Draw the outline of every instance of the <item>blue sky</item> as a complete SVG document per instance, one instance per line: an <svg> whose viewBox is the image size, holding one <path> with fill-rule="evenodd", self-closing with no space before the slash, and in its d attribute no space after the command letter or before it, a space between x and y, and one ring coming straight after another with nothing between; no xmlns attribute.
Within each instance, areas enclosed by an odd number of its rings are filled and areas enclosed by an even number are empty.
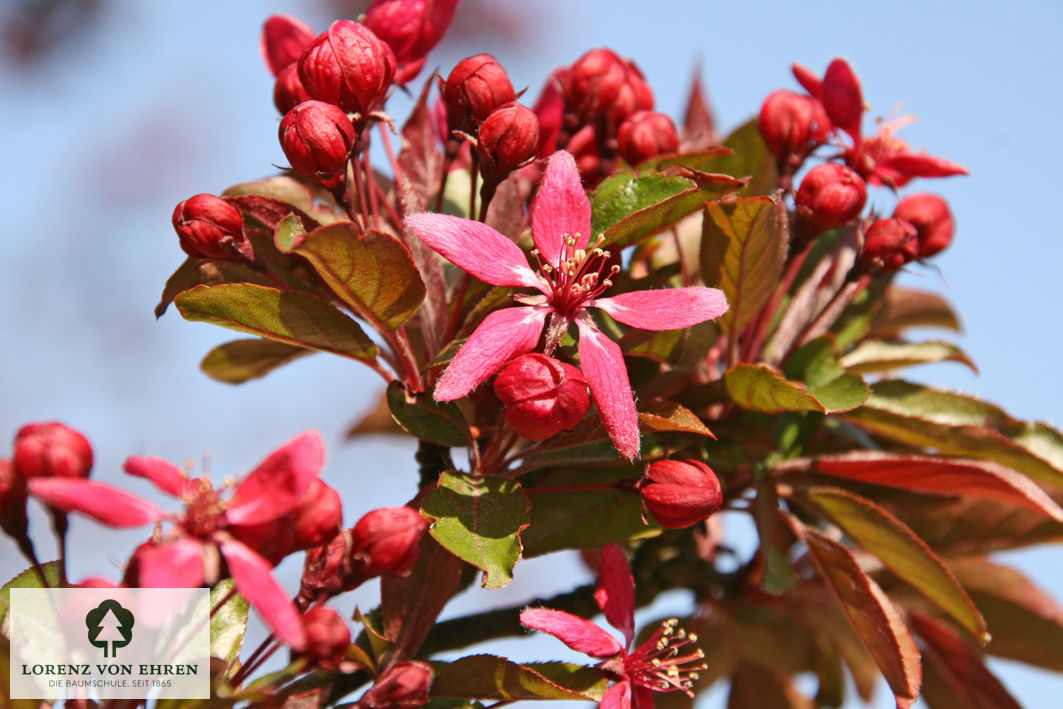
<svg viewBox="0 0 1063 709"><path fill-rule="evenodd" d="M183 258L168 222L176 201L270 173L285 160L276 142L277 116L271 102L272 80L257 55L258 27L269 12L292 12L320 30L328 22L320 3L139 2L115 0L98 24L45 63L26 71L0 66L3 208L0 212L0 353L0 440L28 421L60 419L86 432L97 450L96 478L117 481L126 455L151 454L178 461L205 455L217 478L248 470L269 451L308 427L322 430L330 447L325 479L347 495L349 521L374 506L396 504L414 488L411 448L381 439L342 443L344 427L373 404L380 385L370 371L318 354L238 389L212 382L198 372L198 361L211 346L233 338L219 329L185 322L171 312L156 323L151 312L165 279ZM899 106L921 119L900 134L913 145L968 166L972 176L911 185L940 192L950 201L957 220L957 240L932 269L913 269L906 284L943 293L958 307L967 333L952 337L979 363L980 375L952 363L915 369L912 378L982 395L1019 417L1063 423L1059 367L1062 240L1057 208L1063 152L1058 72L1063 66L1063 5L1055 2L892 2L625 2L548 0L534 5L504 0L494 3L517 14L528 42L488 36L483 44L441 47L428 62L446 71L465 54L491 50L533 100L549 70L597 46L609 46L637 61L657 95L658 109L679 117L694 67L700 65L721 126L729 130L756 113L765 94L778 87L796 88L788 67L795 60L820 73L834 55L848 58L860 76L872 115L889 115ZM137 537L98 531L80 522L74 544L82 574L99 570L107 555L118 564ZM1041 707L1063 688L1060 677L1006 667L1003 675L1024 704ZM1062 556L1056 548L1008 555L1060 599L1063 595ZM509 604L532 596L541 580L533 567L496 601ZM0 577L20 566L5 539ZM576 584L584 577L569 559L560 563ZM876 191L874 202L892 209L892 196ZM401 121L405 105L397 100L390 107Z"/></svg>

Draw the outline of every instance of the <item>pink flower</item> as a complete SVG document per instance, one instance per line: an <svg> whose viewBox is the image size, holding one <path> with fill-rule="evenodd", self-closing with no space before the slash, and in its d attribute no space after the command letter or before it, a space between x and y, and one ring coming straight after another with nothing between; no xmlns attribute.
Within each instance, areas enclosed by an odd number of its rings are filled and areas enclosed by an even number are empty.
<svg viewBox="0 0 1063 709"><path fill-rule="evenodd" d="M521 622L524 626L553 635L574 650L602 660L597 667L617 681L602 697L600 709L650 709L654 706L653 692L682 691L693 698L691 687L697 671L705 668L702 650L695 648L685 651L685 647L697 641L696 636L677 628L677 619L669 619L639 647L629 652L634 636L634 582L630 567L622 549L617 544L606 544L602 551L599 579L595 599L609 623L622 632L625 642L621 642L595 623L563 611L537 608L527 609L521 613Z"/></svg>
<svg viewBox="0 0 1063 709"><path fill-rule="evenodd" d="M533 270L521 249L511 240L483 223L441 214L418 214L407 217L407 225L431 248L478 279L496 286L536 289L539 294L514 296L524 307L507 308L490 313L467 340L440 379L434 394L439 401L462 399L516 356L535 350L546 327L545 353L550 355L572 323L578 328L580 365L607 432L620 454L629 460L637 457L640 448L637 413L620 346L600 332L586 308L597 307L624 324L647 330L681 329L720 316L728 308L723 292L703 286L623 293L609 298L600 297L612 284L608 277L619 271L619 265L604 273L610 253L599 248L590 249L591 209L572 155L560 150L549 159L532 217L533 256L538 268Z"/></svg>
<svg viewBox="0 0 1063 709"><path fill-rule="evenodd" d="M169 520L174 526L166 538L155 538L138 548L132 561L139 585L147 587L196 587L219 580L218 555L224 560L239 592L255 607L277 638L299 651L305 647L306 635L299 613L281 585L272 577L270 561L229 533L230 526L263 524L296 512L324 463L324 445L318 432L305 432L269 455L255 469L236 484L233 493L226 500L207 478L191 479L175 465L154 457L130 457L123 467L128 474L149 479L160 491L182 500L187 505L183 513L167 514L150 502L109 484L82 479L42 478L29 481L30 492L44 502L62 510L79 512L111 527L133 527Z"/></svg>

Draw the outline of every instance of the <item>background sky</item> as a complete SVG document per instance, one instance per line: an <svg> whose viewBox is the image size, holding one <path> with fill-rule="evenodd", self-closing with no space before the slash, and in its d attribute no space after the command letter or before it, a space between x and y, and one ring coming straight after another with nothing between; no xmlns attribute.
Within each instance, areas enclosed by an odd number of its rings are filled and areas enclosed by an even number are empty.
<svg viewBox="0 0 1063 709"><path fill-rule="evenodd" d="M93 0L17 0L0 9L0 21L9 28L18 8L56 6L61 22L32 24L52 48L34 52L25 32L6 34L0 71L0 206L0 442L30 421L62 420L87 434L96 452L95 478L124 484L120 464L128 455L151 454L175 461L206 460L216 480L248 471L268 452L307 428L322 430L330 451L323 478L344 494L348 522L374 507L399 504L412 494L416 479L411 445L377 437L343 443L345 427L372 406L382 386L369 369L319 353L239 388L213 382L198 372L198 361L211 347L235 336L219 328L185 322L172 311L156 322L151 313L166 278L183 259L169 221L177 201L272 173L286 162L276 140L277 115L271 101L272 81L256 50L261 23L272 11L296 14L320 31L334 18L334 3ZM788 68L796 60L820 74L834 56L846 57L860 75L872 116L914 112L921 120L900 133L910 144L968 166L971 177L913 183L906 191L934 190L948 198L958 221L955 244L934 261L941 270L914 268L905 284L943 293L958 307L967 332L953 338L979 363L980 375L951 363L914 369L909 377L981 395L1021 418L1063 423L1059 368L1062 237L1057 214L1063 152L1059 91L1063 5L1053 1L975 2L679 2L464 0L453 35L428 60L445 73L466 54L492 51L533 102L549 70L603 45L637 61L657 95L657 108L680 119L693 71L699 66L724 133L756 114L764 95L777 88L797 88ZM586 582L587 575L572 557L523 564L509 589L458 601L447 613L468 612L479 603L510 604ZM77 520L72 541L74 578L103 571L113 576L141 534L118 534ZM1061 677L995 661L1010 690L1028 707L1055 705L1063 685ZM1004 555L1059 598L1063 597L1063 554L1050 548ZM514 643L492 649L535 658L561 646L550 640L544 644ZM0 576L7 578L23 568L13 545L0 539ZM32 517L43 557L49 557L44 518ZM871 198L887 212L894 198L876 189ZM401 123L408 103L396 99L388 107ZM281 567L286 583L295 585L299 565ZM363 607L375 604L373 589L358 596ZM145 495L149 486L133 480L127 487ZM723 706L718 693L703 706Z"/></svg>

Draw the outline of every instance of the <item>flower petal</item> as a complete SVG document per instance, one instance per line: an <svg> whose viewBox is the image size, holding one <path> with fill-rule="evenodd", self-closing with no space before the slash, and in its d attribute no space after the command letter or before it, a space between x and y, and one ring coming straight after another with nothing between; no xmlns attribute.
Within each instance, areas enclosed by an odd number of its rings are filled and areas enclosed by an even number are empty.
<svg viewBox="0 0 1063 709"><path fill-rule="evenodd" d="M597 603L611 625L621 631L625 637L626 647L630 647L634 637L634 615L635 605L634 578L627 558L620 546L614 543L608 543L602 548L599 572L599 581L594 596Z"/></svg>
<svg viewBox="0 0 1063 709"><path fill-rule="evenodd" d="M183 538L168 543L156 544L149 541L136 550L133 557L137 565L137 583L143 588L194 588L204 585L204 553L203 542L188 538Z"/></svg>
<svg viewBox="0 0 1063 709"><path fill-rule="evenodd" d="M514 357L531 351L537 344L549 310L541 307L514 307L491 312L476 329L460 349L438 382L434 395L437 401L447 401L462 398L491 376Z"/></svg>
<svg viewBox="0 0 1063 709"><path fill-rule="evenodd" d="M636 328L655 331L681 329L718 317L728 310L726 295L719 289L695 286L689 287L629 292L589 302L588 305L600 308L618 321Z"/></svg>
<svg viewBox="0 0 1063 709"><path fill-rule="evenodd" d="M300 616L288 595L271 573L271 565L262 557L244 544L232 539L221 538L216 540L226 561L237 589L256 610L273 633L280 641L299 651L305 648L306 641L305 631Z"/></svg>
<svg viewBox="0 0 1063 709"><path fill-rule="evenodd" d="M83 479L61 478L33 478L28 481L29 493L47 504L60 510L78 512L92 518L105 525L113 527L137 527L160 520L165 515L157 506L141 498L109 484Z"/></svg>
<svg viewBox="0 0 1063 709"><path fill-rule="evenodd" d="M226 512L226 520L232 524L250 525L264 523L281 517L294 509L305 495L324 464L325 455L323 439L317 431L308 431L293 439L272 453L238 484L232 498L232 504Z"/></svg>
<svg viewBox="0 0 1063 709"><path fill-rule="evenodd" d="M483 223L448 215L429 213L407 216L406 223L426 245L453 263L480 280L493 285L509 287L541 287L539 276L529 267L527 259L517 244L494 229Z"/></svg>
<svg viewBox="0 0 1063 709"><path fill-rule="evenodd" d="M632 460L638 456L640 444L637 413L634 404L633 396L622 353L619 346L598 330L588 315L584 312L577 320L580 338L579 343L580 366L587 381L607 433L622 457Z"/></svg>
<svg viewBox="0 0 1063 709"><path fill-rule="evenodd" d="M557 638L570 648L579 652L598 658L610 657L619 653L624 649L616 638L591 621L560 610L540 608L530 608L523 611L520 616L521 625L547 633Z"/></svg>
<svg viewBox="0 0 1063 709"><path fill-rule="evenodd" d="M654 709L655 704L654 699L654 690L643 686L634 685L631 702L631 709Z"/></svg>
<svg viewBox="0 0 1063 709"><path fill-rule="evenodd" d="M160 490L172 496L179 498L183 497L191 482L183 471L175 465L158 457L138 456L128 457L122 468L127 474L148 479Z"/></svg>
<svg viewBox="0 0 1063 709"><path fill-rule="evenodd" d="M581 184L579 172L574 159L568 152L558 151L549 159L533 211L533 239L545 262L556 267L559 262L564 233L577 237L576 248L584 249L591 239L591 209L589 200Z"/></svg>
<svg viewBox="0 0 1063 709"><path fill-rule="evenodd" d="M629 681L625 679L613 685L610 689L605 692L599 705L599 709L632 709L632 705L631 686Z"/></svg>

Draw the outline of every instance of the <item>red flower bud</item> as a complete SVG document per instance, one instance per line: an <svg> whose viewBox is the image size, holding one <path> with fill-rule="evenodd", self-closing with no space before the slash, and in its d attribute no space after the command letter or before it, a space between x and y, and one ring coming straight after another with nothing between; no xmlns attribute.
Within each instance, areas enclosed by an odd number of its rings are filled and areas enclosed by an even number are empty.
<svg viewBox="0 0 1063 709"><path fill-rule="evenodd" d="M812 227L812 231L817 233L841 226L855 219L863 208L866 200L866 187L862 178L850 168L836 163L825 163L815 167L806 174L795 196L798 217Z"/></svg>
<svg viewBox="0 0 1063 709"><path fill-rule="evenodd" d="M820 101L815 98L785 90L777 90L768 95L763 104L759 115L758 126L769 148L781 166L786 166L795 171L811 151L827 140L831 130L831 123Z"/></svg>
<svg viewBox="0 0 1063 709"><path fill-rule="evenodd" d="M485 180L501 181L512 171L522 166L534 158L538 145L538 120L534 112L519 103L512 102L500 106L485 119L478 132L477 151Z"/></svg>
<svg viewBox="0 0 1063 709"><path fill-rule="evenodd" d="M28 539L27 534L28 523L26 510L27 496L27 490L25 479L20 475L16 473L13 462L6 459L0 459L0 529L14 539L21 542Z"/></svg>
<svg viewBox="0 0 1063 709"><path fill-rule="evenodd" d="M294 531L297 549L305 549L323 544L334 538L342 527L342 502L338 492L316 477L292 516L291 525Z"/></svg>
<svg viewBox="0 0 1063 709"><path fill-rule="evenodd" d="M25 425L16 433L13 462L16 474L25 479L40 477L87 478L93 462L93 452L87 439L80 433L58 422Z"/></svg>
<svg viewBox="0 0 1063 709"><path fill-rule="evenodd" d="M661 460L648 465L642 479L636 485L642 497L644 509L649 512L658 523L667 528L677 529L693 525L716 512L722 506L722 492L718 478L709 466L697 460L674 461L670 460Z"/></svg>
<svg viewBox="0 0 1063 709"><path fill-rule="evenodd" d="M228 530L234 537L259 553L275 566L291 553L324 544L332 540L341 529L342 521L341 501L338 493L316 477L297 507L291 513L264 523L249 525L229 525Z"/></svg>
<svg viewBox="0 0 1063 709"><path fill-rule="evenodd" d="M350 120L342 110L333 105L319 101L306 101L287 113L280 123L279 136L282 148L293 168L297 173L319 181L328 189L334 189L343 184L346 178L348 157L355 139L355 130Z"/></svg>
<svg viewBox="0 0 1063 709"><path fill-rule="evenodd" d="M603 118L617 126L637 111L653 109L654 96L636 65L620 57L609 49L600 48L589 51L574 63L566 76L564 93L569 107L585 120L590 121L596 118Z"/></svg>
<svg viewBox="0 0 1063 709"><path fill-rule="evenodd" d="M893 217L906 221L916 228L919 246L918 257L925 258L933 255L948 247L952 241L954 229L954 219L946 201L937 195L928 193L917 193L904 198L896 206Z"/></svg>
<svg viewBox="0 0 1063 709"><path fill-rule="evenodd" d="M811 71L802 65L794 63L791 68L794 76L800 85L813 97L820 98L822 93L822 80Z"/></svg>
<svg viewBox="0 0 1063 709"><path fill-rule="evenodd" d="M352 21L342 20L333 23L328 31L316 37L306 48L298 61L299 78L311 97L337 106L347 112L364 115L374 110L384 99L395 75L396 63L393 51L365 26Z"/></svg>
<svg viewBox="0 0 1063 709"><path fill-rule="evenodd" d="M254 257L252 246L243 233L243 220L239 211L223 199L214 195L204 193L196 195L180 203L175 207L172 217L173 226L179 237L181 248L193 258L230 260L241 258L251 261Z"/></svg>
<svg viewBox="0 0 1063 709"><path fill-rule="evenodd" d="M391 48L399 66L397 80L401 85L414 78L424 65L424 60L429 51L436 46L449 26L457 4L457 0L374 0L367 11L364 24Z"/></svg>
<svg viewBox="0 0 1063 709"><path fill-rule="evenodd" d="M365 578L386 574L391 575L402 575L409 571L418 556L420 541L429 524L419 512L409 507L402 506L373 510L362 517L351 531L351 550L352 566L360 567Z"/></svg>
<svg viewBox="0 0 1063 709"><path fill-rule="evenodd" d="M671 118L662 113L650 111L639 111L631 116L628 120L621 124L618 133L619 152L623 159L631 165L635 165L645 160L662 154L673 153L678 150L679 141L677 131Z"/></svg>
<svg viewBox="0 0 1063 709"><path fill-rule="evenodd" d="M351 640L350 631L345 622L335 610L321 605L308 609L302 618L307 641L303 655L323 669L337 669L344 659Z"/></svg>
<svg viewBox="0 0 1063 709"><path fill-rule="evenodd" d="M280 71L275 81L273 98L275 106L283 115L301 103L311 99L302 84L298 76L297 65L291 64Z"/></svg>
<svg viewBox="0 0 1063 709"><path fill-rule="evenodd" d="M865 266L890 271L895 271L918 256L919 246L916 227L900 218L878 219L870 225L864 237L864 244L860 259Z"/></svg>
<svg viewBox="0 0 1063 709"><path fill-rule="evenodd" d="M432 672L431 666L422 661L408 661L396 665L388 672L376 680L373 686L363 696L358 705L368 709L387 709L423 706L428 703Z"/></svg>
<svg viewBox="0 0 1063 709"><path fill-rule="evenodd" d="M864 107L861 87L858 79L848 62L839 58L830 63L823 78L820 98L826 112L833 124L841 128L855 137L860 134L860 125Z"/></svg>
<svg viewBox="0 0 1063 709"><path fill-rule="evenodd" d="M306 47L314 38L315 34L311 29L298 19L288 15L276 14L269 17L264 24L260 42L260 52L272 74L277 77L282 70L297 61Z"/></svg>
<svg viewBox="0 0 1063 709"><path fill-rule="evenodd" d="M475 133L477 125L483 122L492 111L504 104L515 100L515 93L507 74L500 64L490 54L479 54L464 59L455 66L443 86L442 93L450 130L460 130L470 134Z"/></svg>
<svg viewBox="0 0 1063 709"><path fill-rule="evenodd" d="M588 410L590 404L586 381L579 369L543 354L533 353L519 356L507 365L497 376L494 383L495 394L506 404L505 412L506 420L513 429L523 437L536 441L544 440L576 425Z"/></svg>

